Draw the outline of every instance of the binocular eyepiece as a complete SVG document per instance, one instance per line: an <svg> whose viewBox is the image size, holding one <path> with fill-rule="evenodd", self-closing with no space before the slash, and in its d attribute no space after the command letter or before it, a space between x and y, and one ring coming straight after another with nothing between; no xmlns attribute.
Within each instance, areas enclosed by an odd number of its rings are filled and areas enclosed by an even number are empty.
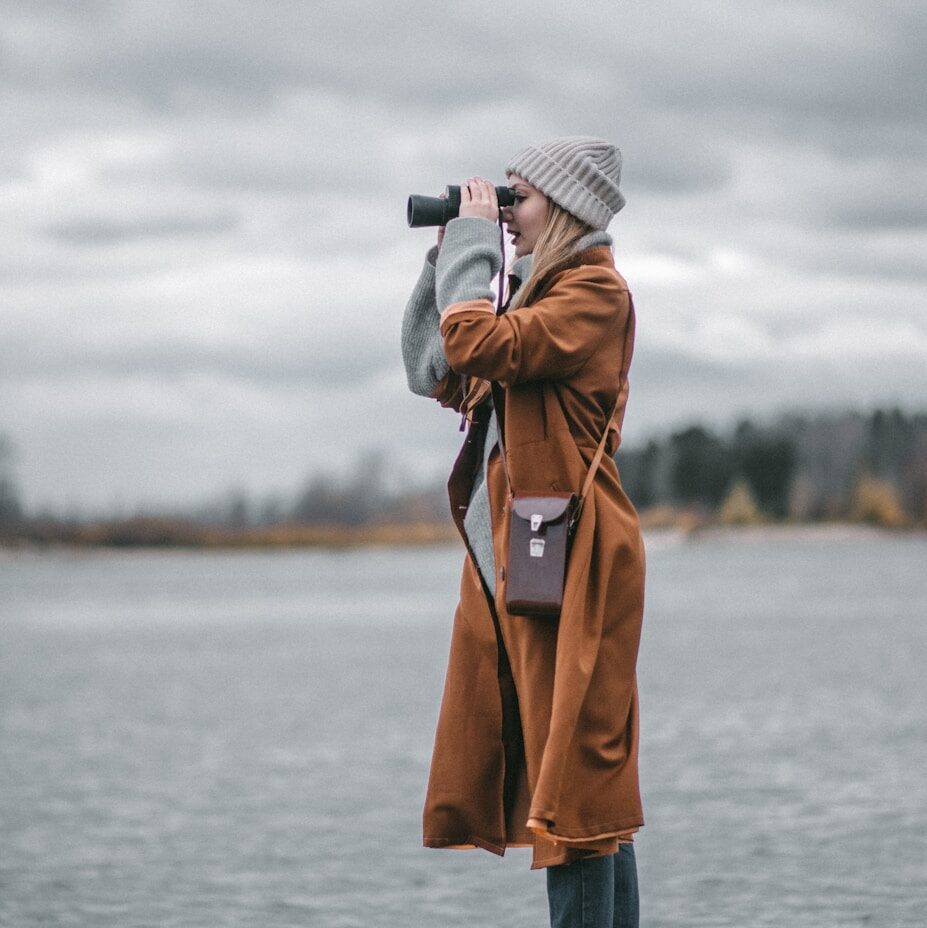
<svg viewBox="0 0 927 928"><path fill-rule="evenodd" d="M444 226L452 219L458 217L461 200L460 186L446 186L445 198L416 195L409 196L407 207L407 221L409 227ZM499 186L495 188L500 207L513 205L515 201L515 193L513 188Z"/></svg>

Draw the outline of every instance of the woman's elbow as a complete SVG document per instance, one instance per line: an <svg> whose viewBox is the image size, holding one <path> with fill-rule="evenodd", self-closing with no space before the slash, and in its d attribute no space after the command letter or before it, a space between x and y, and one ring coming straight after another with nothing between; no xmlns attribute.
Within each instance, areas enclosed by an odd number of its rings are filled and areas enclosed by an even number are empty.
<svg viewBox="0 0 927 928"><path fill-rule="evenodd" d="M444 352L451 369L457 373L486 380L502 380L504 365L499 364L498 352L486 350L488 346L459 341L449 336L444 343Z"/></svg>
<svg viewBox="0 0 927 928"><path fill-rule="evenodd" d="M455 373L470 375L472 372L468 369L472 361L472 354L463 347L457 340L452 337L447 337L444 341L444 353L450 367Z"/></svg>

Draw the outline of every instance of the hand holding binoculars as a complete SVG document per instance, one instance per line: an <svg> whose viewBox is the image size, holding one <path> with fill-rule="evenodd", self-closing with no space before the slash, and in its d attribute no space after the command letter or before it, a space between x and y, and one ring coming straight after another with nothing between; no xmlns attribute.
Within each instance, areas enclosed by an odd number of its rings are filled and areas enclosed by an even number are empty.
<svg viewBox="0 0 927 928"><path fill-rule="evenodd" d="M458 217L461 200L460 186L448 185L444 198L419 195L412 195L408 198L407 211L408 227L444 226L452 219ZM515 193L512 188L501 186L495 187L499 207L514 205Z"/></svg>

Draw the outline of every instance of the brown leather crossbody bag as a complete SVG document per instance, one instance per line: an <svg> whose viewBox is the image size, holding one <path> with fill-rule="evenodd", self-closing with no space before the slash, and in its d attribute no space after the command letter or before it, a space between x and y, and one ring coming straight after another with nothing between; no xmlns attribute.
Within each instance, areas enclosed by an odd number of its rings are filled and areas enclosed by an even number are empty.
<svg viewBox="0 0 927 928"><path fill-rule="evenodd" d="M499 448L507 489L507 507L509 516L509 538L505 576L505 606L509 614L553 618L559 617L562 606L568 560L573 536L581 514L583 502L590 491L602 457L617 407L613 410L599 443L579 496L571 492L557 492L545 494L519 493L513 490L509 476L504 443L504 396L497 384L493 384L492 390L497 419Z"/></svg>

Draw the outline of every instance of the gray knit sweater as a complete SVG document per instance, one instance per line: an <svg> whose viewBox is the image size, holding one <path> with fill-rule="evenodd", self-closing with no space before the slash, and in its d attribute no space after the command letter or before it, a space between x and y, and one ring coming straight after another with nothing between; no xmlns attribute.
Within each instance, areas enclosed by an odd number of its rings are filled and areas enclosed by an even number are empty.
<svg viewBox="0 0 927 928"><path fill-rule="evenodd" d="M466 217L452 220L448 225L440 252L436 246L430 249L420 276L407 305L402 322L401 343L408 384L411 392L424 396L432 396L437 385L449 370L439 329L441 312L450 305L464 301L493 298L490 284L501 265L498 225L488 220ZM474 482L464 522L464 530L479 571L491 593L495 595L495 564L486 469L489 456L499 440L494 411L488 422L483 454L483 467ZM509 274L510 296L530 274L532 255L526 255L514 261ZM612 245L612 238L606 232L592 232L577 243L576 252L598 245Z"/></svg>

